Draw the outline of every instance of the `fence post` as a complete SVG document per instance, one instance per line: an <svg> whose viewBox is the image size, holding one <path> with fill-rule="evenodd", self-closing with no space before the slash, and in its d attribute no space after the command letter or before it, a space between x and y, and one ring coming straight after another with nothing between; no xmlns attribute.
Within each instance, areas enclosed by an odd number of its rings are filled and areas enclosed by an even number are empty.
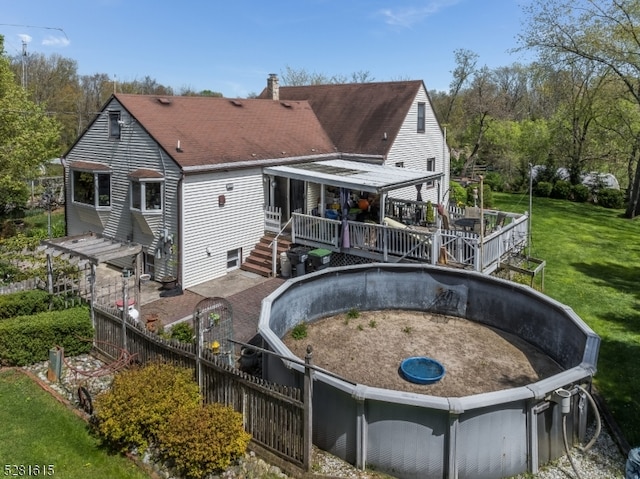
<svg viewBox="0 0 640 479"><path fill-rule="evenodd" d="M127 344L126 321L128 313L128 299L127 282L126 278L123 278L123 282L122 291L123 296L122 327L122 333L123 335L122 348L128 351Z"/></svg>
<svg viewBox="0 0 640 479"><path fill-rule="evenodd" d="M47 290L49 294L53 294L54 290L53 285L53 268L52 253L48 253L47 256Z"/></svg>
<svg viewBox="0 0 640 479"><path fill-rule="evenodd" d="M312 365L312 346L308 344L305 359L304 393L304 414L303 463L303 467L306 472L309 472L311 468L312 444L312 416L313 378L313 370L310 366Z"/></svg>
<svg viewBox="0 0 640 479"><path fill-rule="evenodd" d="M194 317L194 321L196 341L196 361L195 368L196 378L200 392L203 393L203 386L201 366L202 339L201 311L198 308Z"/></svg>

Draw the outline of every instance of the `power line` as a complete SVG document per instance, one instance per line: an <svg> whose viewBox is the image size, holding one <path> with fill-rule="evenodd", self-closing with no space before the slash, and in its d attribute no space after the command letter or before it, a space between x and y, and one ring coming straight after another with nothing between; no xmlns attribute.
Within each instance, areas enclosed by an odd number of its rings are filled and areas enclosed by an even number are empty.
<svg viewBox="0 0 640 479"><path fill-rule="evenodd" d="M63 29L59 27L55 27L39 26L30 25L12 24L0 23L0 26L22 27L25 28L35 28L52 30L56 30L62 32L62 33L68 41L68 37Z"/></svg>

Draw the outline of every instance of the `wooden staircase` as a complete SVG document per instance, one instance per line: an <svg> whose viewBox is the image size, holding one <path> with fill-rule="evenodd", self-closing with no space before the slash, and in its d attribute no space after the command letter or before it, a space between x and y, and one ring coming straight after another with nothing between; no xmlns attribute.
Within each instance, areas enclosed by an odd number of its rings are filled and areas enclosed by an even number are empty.
<svg viewBox="0 0 640 479"><path fill-rule="evenodd" d="M260 240L243 263L240 268L245 271L251 272L265 277L269 277L273 276L272 271L272 248L271 244L275 238L275 234L271 233L266 233ZM275 268L279 271L279 262L280 254L288 250L292 242L286 237L280 236L278 239L276 260L278 263Z"/></svg>

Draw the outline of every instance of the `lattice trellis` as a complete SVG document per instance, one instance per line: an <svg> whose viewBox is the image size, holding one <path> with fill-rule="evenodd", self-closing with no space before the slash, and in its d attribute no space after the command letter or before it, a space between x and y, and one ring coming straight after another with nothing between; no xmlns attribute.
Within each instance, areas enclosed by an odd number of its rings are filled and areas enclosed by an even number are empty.
<svg viewBox="0 0 640 479"><path fill-rule="evenodd" d="M195 319L199 314L200 322L200 331L202 342L202 347L212 349L218 348L216 352L223 354L231 354L234 349L234 345L231 341L233 338L233 320L232 307L229 301L220 297L214 297L201 300L196 306L194 310L194 324L196 323ZM214 345L217 341L218 346Z"/></svg>

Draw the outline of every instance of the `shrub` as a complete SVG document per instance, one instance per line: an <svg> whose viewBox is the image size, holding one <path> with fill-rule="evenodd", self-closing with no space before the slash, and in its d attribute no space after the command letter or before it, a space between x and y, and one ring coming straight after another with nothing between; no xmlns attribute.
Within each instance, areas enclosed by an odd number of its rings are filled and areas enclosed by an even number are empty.
<svg viewBox="0 0 640 479"><path fill-rule="evenodd" d="M26 316L41 312L48 311L51 299L51 295L45 291L41 290L31 290L4 295L0 296L0 319L9 318L19 316Z"/></svg>
<svg viewBox="0 0 640 479"><path fill-rule="evenodd" d="M491 188L488 184L483 184L482 197L483 208L491 208L493 205L493 198ZM479 188L479 184L472 184L467 186L466 190L467 192L467 205L472 206L474 205L474 194L473 190L477 188L478 190L477 195L477 205L480 206L480 200L481 198Z"/></svg>
<svg viewBox="0 0 640 479"><path fill-rule="evenodd" d="M582 184L578 184L576 185L572 185L571 190L571 199L576 202L586 202L589 198L590 192L588 187Z"/></svg>
<svg viewBox="0 0 640 479"><path fill-rule="evenodd" d="M173 339L183 342L190 343L194 341L194 331L192 327L186 322L182 322L177 324L171 328L169 336Z"/></svg>
<svg viewBox="0 0 640 479"><path fill-rule="evenodd" d="M500 192L504 191L505 181L503 177L500 173L496 172L487 172L484 180L484 184L490 187L492 191Z"/></svg>
<svg viewBox="0 0 640 479"><path fill-rule="evenodd" d="M549 182L539 181L533 188L533 195L540 197L549 197L551 194L553 188L553 184Z"/></svg>
<svg viewBox="0 0 640 479"><path fill-rule="evenodd" d="M449 197L449 201L457 205L459 204L461 205L466 204L467 200L467 191L463 186L456 182L452 181L449 186L450 192Z"/></svg>
<svg viewBox="0 0 640 479"><path fill-rule="evenodd" d="M208 404L195 409L181 409L170 415L158 432L158 441L161 457L173 465L181 477L192 478L202 478L214 472L226 469L232 461L244 454L251 437L243 428L242 415L231 408L220 404Z"/></svg>
<svg viewBox="0 0 640 479"><path fill-rule="evenodd" d="M598 191L597 196L597 203L602 206L606 208L619 209L624 207L624 195L621 190L608 188L605 188Z"/></svg>
<svg viewBox="0 0 640 479"><path fill-rule="evenodd" d="M50 349L59 346L64 348L66 356L73 356L89 352L92 346L91 341L86 340L93 337L93 333L88 308L84 306L60 311L44 312L29 316L20 316L0 321L0 364L22 366L47 360Z"/></svg>
<svg viewBox="0 0 640 479"><path fill-rule="evenodd" d="M426 205L426 223L431 224L435 223L435 209L432 202L428 201Z"/></svg>
<svg viewBox="0 0 640 479"><path fill-rule="evenodd" d="M570 182L563 180L557 180L553 186L551 193L551 197L558 199L569 199L571 192L571 186Z"/></svg>
<svg viewBox="0 0 640 479"><path fill-rule="evenodd" d="M94 402L95 426L105 443L114 449L124 452L137 447L139 452L144 452L150 444L156 443L159 430L172 414L199 408L201 403L198 385L194 381L192 371L168 364L152 363L142 368L123 371L116 375L111 389L99 395Z"/></svg>

